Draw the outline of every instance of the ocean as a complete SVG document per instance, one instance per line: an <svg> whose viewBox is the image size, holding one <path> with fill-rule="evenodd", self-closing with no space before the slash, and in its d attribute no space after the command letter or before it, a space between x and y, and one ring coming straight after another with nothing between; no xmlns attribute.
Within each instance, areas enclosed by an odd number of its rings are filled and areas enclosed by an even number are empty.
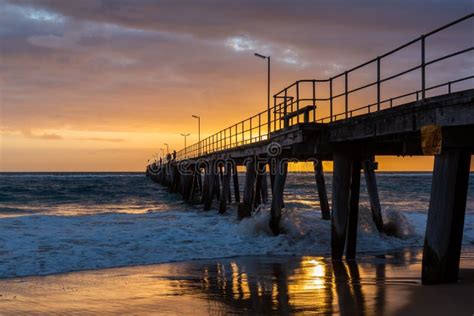
<svg viewBox="0 0 474 316"><path fill-rule="evenodd" d="M324 256L330 253L330 222L321 219L314 175L310 173L289 173L285 190L285 207L282 220L284 234L274 237L268 229L269 205L263 205L249 218L238 222L234 206L224 215L218 214L215 207L209 212L203 211L201 205L186 205L177 195L169 194L165 188L153 182L142 173L1 173L0 178L0 278L52 274L65 272L202 259L212 259L258 255L277 256ZM398 228L398 237L392 237L379 234L372 223L363 175L361 182L361 201L357 250L362 253L378 252L422 247L431 185L431 173L378 173L377 178L384 221L394 223ZM471 173L466 213L463 242L463 246L472 246L474 242L474 176ZM327 173L326 181L330 200L331 196L331 174Z"/></svg>

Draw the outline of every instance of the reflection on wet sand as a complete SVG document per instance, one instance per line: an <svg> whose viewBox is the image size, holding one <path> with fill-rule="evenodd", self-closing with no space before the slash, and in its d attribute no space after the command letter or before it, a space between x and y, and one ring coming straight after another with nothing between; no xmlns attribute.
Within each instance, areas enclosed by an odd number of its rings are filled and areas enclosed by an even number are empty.
<svg viewBox="0 0 474 316"><path fill-rule="evenodd" d="M470 310L468 297L473 288L473 278L465 271L474 271L473 257L461 260L462 271L460 284L431 287L421 286L418 278L421 265L419 251L406 251L377 256L369 255L362 257L357 261L335 261L322 257L246 257L90 271L48 276L0 280L0 308L4 314L26 311L39 313L56 312L106 313L127 312L143 313L238 314L288 314L304 312L323 314L363 315L408 313L429 308L439 312L447 303L439 300L440 307L436 310L436 295L445 300L446 293L458 292L457 297L452 297L451 305L460 310Z"/></svg>
<svg viewBox="0 0 474 316"><path fill-rule="evenodd" d="M261 259L256 265L252 258L242 260L240 266L235 262L221 263L206 266L203 273L201 290L207 295L209 300L216 300L226 304L232 309L260 313L270 313L287 314L297 312L309 311L319 313L328 313L339 312L343 314L354 314L355 310L360 314L364 314L366 310L366 303L358 265L354 262L331 261L320 257L304 257L297 260L293 258L282 259L274 258L268 263ZM368 293L375 299L368 304L375 304L371 307L372 311L384 311L384 285L376 288L376 293ZM384 282L385 265L380 264L376 266L377 280ZM368 285L366 291L371 291Z"/></svg>

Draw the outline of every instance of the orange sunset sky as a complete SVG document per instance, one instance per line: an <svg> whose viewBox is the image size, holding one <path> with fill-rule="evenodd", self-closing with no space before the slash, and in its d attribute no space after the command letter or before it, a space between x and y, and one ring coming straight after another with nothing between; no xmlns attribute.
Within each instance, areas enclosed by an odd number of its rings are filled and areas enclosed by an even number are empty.
<svg viewBox="0 0 474 316"><path fill-rule="evenodd" d="M195 113L202 117L202 138L265 109L266 105L266 63L252 55L255 51L272 56L272 94L297 79L326 78L366 61L435 28L472 12L474 6L472 0L418 1L249 1L156 1L144 0L128 1L0 0L0 171L143 171L148 159L167 143L177 151L184 146L180 133L191 133L187 144L197 142L197 121L190 116ZM472 22L428 43L428 56L461 48L472 35ZM405 158L379 157L380 170L432 170L432 157ZM414 49L395 57L386 68L387 74L409 64L419 56L419 50ZM466 65L465 60L455 60L439 69L430 69L430 85L446 79L445 67ZM386 88L385 94L410 86L414 78L408 77L402 87ZM460 66L456 74L473 71Z"/></svg>

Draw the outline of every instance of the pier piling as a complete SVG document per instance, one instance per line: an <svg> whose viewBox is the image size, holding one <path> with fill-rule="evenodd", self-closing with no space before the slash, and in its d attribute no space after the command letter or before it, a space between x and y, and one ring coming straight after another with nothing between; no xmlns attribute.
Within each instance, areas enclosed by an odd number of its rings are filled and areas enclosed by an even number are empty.
<svg viewBox="0 0 474 316"><path fill-rule="evenodd" d="M349 212L347 230L346 259L355 259L356 253L357 234L358 224L359 199L360 193L360 180L361 164L359 159L354 159L352 163L352 174L351 178L350 199Z"/></svg>
<svg viewBox="0 0 474 316"><path fill-rule="evenodd" d="M274 235L278 235L280 232L280 227L281 211L283 207L283 198L285 182L287 176L288 168L288 162L285 160L278 160L274 169L274 182L272 198L271 211L270 228L274 234Z"/></svg>
<svg viewBox="0 0 474 316"><path fill-rule="evenodd" d="M331 218L329 204L328 202L326 186L324 176L322 161L318 160L313 162L314 169L315 173L316 182L320 205L322 216L323 219L328 220Z"/></svg>
<svg viewBox="0 0 474 316"><path fill-rule="evenodd" d="M202 202L204 211L208 211L210 210L212 205L213 193L215 186L214 182L216 177L215 166L214 162L212 161L211 161L208 166L206 166L203 190L202 196L203 196Z"/></svg>
<svg viewBox="0 0 474 316"><path fill-rule="evenodd" d="M349 211L352 168L352 160L348 154L340 153L335 153L333 158L334 162L333 180L332 189L332 207L331 230L331 246L332 258L337 260L342 259L346 240L346 234Z"/></svg>
<svg viewBox="0 0 474 316"><path fill-rule="evenodd" d="M456 282L458 278L459 264L463 231L469 177L470 161L471 157L469 151L459 150L452 150L441 153L435 157L431 193L424 246L422 266L422 281L427 284Z"/></svg>
<svg viewBox="0 0 474 316"><path fill-rule="evenodd" d="M253 205L254 197L254 190L256 178L256 173L257 175L256 168L255 157L251 157L246 164L246 173L244 187L243 198L243 202L238 205L238 219L242 219L246 217L250 217Z"/></svg>
<svg viewBox="0 0 474 316"><path fill-rule="evenodd" d="M377 165L373 157L372 158L365 160L363 164L364 174L366 184L372 213L372 217L378 231L383 233L384 227L379 196L378 191L375 172Z"/></svg>
<svg viewBox="0 0 474 316"><path fill-rule="evenodd" d="M222 178L222 182L220 198L219 205L219 213L222 214L226 212L227 208L227 204L229 200L230 192L230 183L232 171L230 166L226 163Z"/></svg>
<svg viewBox="0 0 474 316"><path fill-rule="evenodd" d="M238 205L240 202L240 189L239 185L238 172L237 166L235 163L233 170L233 175L232 173L233 180L234 198L236 204Z"/></svg>

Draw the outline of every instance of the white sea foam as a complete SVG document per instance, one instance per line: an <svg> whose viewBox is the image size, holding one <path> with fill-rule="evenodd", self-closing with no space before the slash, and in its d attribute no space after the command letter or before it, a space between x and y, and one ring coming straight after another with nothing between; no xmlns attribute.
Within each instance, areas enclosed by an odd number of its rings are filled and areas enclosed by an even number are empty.
<svg viewBox="0 0 474 316"><path fill-rule="evenodd" d="M202 206L191 207L181 202L179 196L170 194L162 187L146 179L141 175L83 175L59 174L49 175L22 174L4 176L0 182L0 277L49 274L68 271L167 262L185 260L250 255L324 255L330 253L330 221L321 220L313 174L292 174L288 177L285 192L285 207L281 223L284 233L275 237L269 230L269 205L264 205L249 218L238 222L235 209L231 209L226 215L217 215L215 204L212 211L202 212ZM379 191L384 211L384 221L391 224L396 237L379 234L374 226L368 206L368 200L362 180L357 250L361 252L374 251L384 251L397 248L422 246L425 229L430 190L430 177L426 175L400 178L399 174L387 174L379 178ZM469 189L463 243L474 244L474 192L472 184ZM331 198L331 175L327 176L329 199Z"/></svg>
<svg viewBox="0 0 474 316"><path fill-rule="evenodd" d="M225 215L219 215L214 212L204 212L195 208L163 211L153 211L143 214L125 214L113 213L83 216L53 216L43 215L2 218L0 230L0 277L49 274L69 271L131 265L167 262L182 260L225 257L244 255L263 255L267 254L284 255L318 255L330 253L330 221L325 221L320 218L320 213L316 211L285 211L281 223L285 233L274 238L268 228L269 214L268 206L264 206L250 218L238 222L234 209ZM362 205L360 212L360 222L357 246L359 251L378 251L410 246L421 246L427 214L412 212L403 214L392 210L385 210L385 217L396 221L402 234L400 238L381 235L373 227L368 208ZM474 219L472 215L467 215L464 243L473 243L474 235L472 230Z"/></svg>

